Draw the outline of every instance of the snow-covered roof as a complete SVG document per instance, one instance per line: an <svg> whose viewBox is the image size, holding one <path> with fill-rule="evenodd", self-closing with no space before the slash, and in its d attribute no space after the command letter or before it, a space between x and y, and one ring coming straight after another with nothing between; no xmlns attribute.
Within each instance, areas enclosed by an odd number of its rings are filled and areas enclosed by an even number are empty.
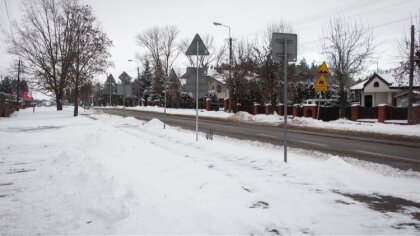
<svg viewBox="0 0 420 236"><path fill-rule="evenodd" d="M227 83L226 82L226 75L223 73L216 72L218 71L214 69L210 69L210 67L207 71L207 75L213 78L217 81L223 84Z"/></svg>
<svg viewBox="0 0 420 236"><path fill-rule="evenodd" d="M401 79L391 73L383 74L374 73L370 78L363 81L351 87L350 90L363 90L366 85L376 77L378 77L386 82L390 88L401 88L408 87L409 85L409 80L408 75L404 75ZM413 84L414 87L420 87L420 80L419 75L415 75L414 77Z"/></svg>
<svg viewBox="0 0 420 236"><path fill-rule="evenodd" d="M359 83L350 87L350 90L363 90L365 83L369 80L367 79Z"/></svg>

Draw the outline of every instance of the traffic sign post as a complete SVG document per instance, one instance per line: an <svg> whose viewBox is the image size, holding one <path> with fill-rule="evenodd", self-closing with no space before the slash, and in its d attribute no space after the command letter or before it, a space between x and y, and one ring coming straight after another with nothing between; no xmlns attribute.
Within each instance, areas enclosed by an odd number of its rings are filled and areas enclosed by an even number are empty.
<svg viewBox="0 0 420 236"><path fill-rule="evenodd" d="M196 56L196 107L196 141L198 141L198 88L199 64L199 56L202 56L209 55L209 53L204 43L199 35L200 34L196 34L192 42L188 48L186 52L187 57L188 56Z"/></svg>
<svg viewBox="0 0 420 236"><path fill-rule="evenodd" d="M272 59L275 61L283 61L284 67L284 129L284 162L288 163L287 162L287 109L288 105L287 88L287 69L288 61L297 62L297 34L276 33L272 33L272 40L271 44L272 48Z"/></svg>
<svg viewBox="0 0 420 236"><path fill-rule="evenodd" d="M328 83L323 74L321 74L319 78L315 83L315 91L318 92L326 92L328 89Z"/></svg>
<svg viewBox="0 0 420 236"><path fill-rule="evenodd" d="M320 67L319 71L318 72L318 73L323 74L329 74L330 72L328 67L327 66L325 60Z"/></svg>
<svg viewBox="0 0 420 236"><path fill-rule="evenodd" d="M327 92L328 90L328 81L325 79L324 74L328 74L330 73L325 61L324 61L320 67L318 71L318 72L320 75L319 79L315 81L315 91L320 93L318 97L322 98L321 92ZM319 119L320 108L320 104L318 104L317 120L318 119Z"/></svg>

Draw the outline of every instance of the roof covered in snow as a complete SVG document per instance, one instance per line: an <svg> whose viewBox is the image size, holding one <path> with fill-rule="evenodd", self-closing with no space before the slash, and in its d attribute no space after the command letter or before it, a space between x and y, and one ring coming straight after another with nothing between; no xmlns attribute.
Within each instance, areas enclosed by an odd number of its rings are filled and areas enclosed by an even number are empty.
<svg viewBox="0 0 420 236"><path fill-rule="evenodd" d="M389 86L389 88L397 88L395 89L402 88L407 88L409 85L409 80L408 75L403 76L402 78L398 78L398 77L390 73L386 74L382 74L374 73L370 78L363 81L351 87L350 90L363 90L366 86L368 84L375 78L379 78ZM413 86L416 87L420 87L420 80L419 75L415 75L414 77Z"/></svg>

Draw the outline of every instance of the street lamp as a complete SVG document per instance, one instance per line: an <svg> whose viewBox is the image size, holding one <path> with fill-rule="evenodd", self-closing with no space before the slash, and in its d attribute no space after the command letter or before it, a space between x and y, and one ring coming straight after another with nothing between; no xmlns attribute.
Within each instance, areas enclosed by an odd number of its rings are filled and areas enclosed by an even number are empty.
<svg viewBox="0 0 420 236"><path fill-rule="evenodd" d="M164 123L164 129L166 129L166 122L167 118L166 111L167 103L167 99L168 83L169 85L173 84L172 82L168 82L168 76L165 76L164 91L164 118L165 116Z"/></svg>
<svg viewBox="0 0 420 236"><path fill-rule="evenodd" d="M139 66L138 61L137 61L130 59L127 61L132 62L136 62L137 66L137 77L138 87L137 85L138 89L139 105L140 107L140 98L141 100L140 91L140 79Z"/></svg>
<svg viewBox="0 0 420 236"><path fill-rule="evenodd" d="M232 90L231 92L232 88L233 90L231 73L232 63L232 42L231 33L231 29L229 26L222 24L218 22L214 22L212 23L216 26L222 26L228 28L229 32L229 77L228 81L229 87L229 97L228 108L229 112L232 112Z"/></svg>

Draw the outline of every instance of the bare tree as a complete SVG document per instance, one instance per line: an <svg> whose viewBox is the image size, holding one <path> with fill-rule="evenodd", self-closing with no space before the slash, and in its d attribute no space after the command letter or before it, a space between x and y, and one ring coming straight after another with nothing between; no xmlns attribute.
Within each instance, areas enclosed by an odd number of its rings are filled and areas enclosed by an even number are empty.
<svg viewBox="0 0 420 236"><path fill-rule="evenodd" d="M161 31L159 27L158 26L154 26L154 27L149 28L140 33L136 36L137 43L140 47L144 47L147 49L148 53L147 55L152 63L153 67L156 67L161 61L161 54L160 50L162 46L161 45Z"/></svg>
<svg viewBox="0 0 420 236"><path fill-rule="evenodd" d="M397 78L398 83L403 84L408 84L408 81L406 81L408 75L410 70L410 49L411 39L405 35L403 40L397 42L397 46L398 52L397 59L399 62L399 66L397 66L394 70L395 75ZM418 56L417 57L419 60L420 54L420 42L414 41L414 47L417 52ZM419 77L420 75L420 61L418 61L418 67L414 68L416 76ZM420 27L420 23L419 21L418 27Z"/></svg>
<svg viewBox="0 0 420 236"><path fill-rule="evenodd" d="M43 0L39 1L31 0L26 0L23 5L25 14L20 25L14 24L14 34L8 36L8 41L10 45L9 52L19 57L26 66L26 73L29 73L34 80L34 83L40 91L45 93L52 92L56 97L57 110L62 110L62 103L64 94L64 90L68 83L68 73L71 65L67 62L70 55L63 44L64 43L63 34L63 19L60 13L60 6L55 0Z"/></svg>
<svg viewBox="0 0 420 236"><path fill-rule="evenodd" d="M244 40L239 40L233 48L232 57L232 79L227 81L228 87L231 91L232 97L232 104L236 104L237 102L244 103L253 101L246 101L247 94L248 88L248 79L253 78L254 65L253 61L254 43ZM228 72L229 65L225 63L224 68L224 72ZM229 78L226 75L225 78Z"/></svg>
<svg viewBox="0 0 420 236"><path fill-rule="evenodd" d="M71 83L74 93L74 116L78 116L78 107L80 92L80 87L88 84L92 84L92 81L94 74L105 72L106 68L110 65L109 60L110 56L109 49L112 45L112 43L96 23L96 19L93 14L92 9L89 5L82 5L76 0L72 0L65 5L64 16L65 22L67 22L64 35L66 36L67 42L69 45L72 57L71 64Z"/></svg>
<svg viewBox="0 0 420 236"><path fill-rule="evenodd" d="M228 55L226 53L226 46L225 44L223 45L215 51L214 56L214 58L213 63L216 68L220 67L224 61L228 60Z"/></svg>
<svg viewBox="0 0 420 236"><path fill-rule="evenodd" d="M330 20L329 26L323 29L323 35L321 42L323 54L327 59L330 68L339 83L340 103L340 117L344 118L347 98L347 91L351 81L355 75L365 70L368 61L374 53L375 47L373 43L373 37L372 30L366 27L362 24L356 21L350 20L341 17L337 17Z"/></svg>
<svg viewBox="0 0 420 236"><path fill-rule="evenodd" d="M150 28L143 31L136 36L136 40L138 45L147 49L148 53L146 55L150 56L150 60L152 63L152 67L155 68L162 66L166 76L168 75L169 71L178 55L179 55L179 46L176 41L179 31L176 26L167 26L163 27L155 26Z"/></svg>
<svg viewBox="0 0 420 236"><path fill-rule="evenodd" d="M272 34L275 33L291 33L295 32L295 31L291 23L283 19L281 19L277 22L273 21L268 23L264 37L263 44L264 47L271 49Z"/></svg>
<svg viewBox="0 0 420 236"><path fill-rule="evenodd" d="M172 25L173 26L166 26L162 28L161 27L162 35L162 41L161 48L163 60L162 66L163 66L165 73L166 76L168 76L171 68L172 68L174 62L180 53L179 46L176 41L176 39L179 33L179 31L177 27Z"/></svg>

